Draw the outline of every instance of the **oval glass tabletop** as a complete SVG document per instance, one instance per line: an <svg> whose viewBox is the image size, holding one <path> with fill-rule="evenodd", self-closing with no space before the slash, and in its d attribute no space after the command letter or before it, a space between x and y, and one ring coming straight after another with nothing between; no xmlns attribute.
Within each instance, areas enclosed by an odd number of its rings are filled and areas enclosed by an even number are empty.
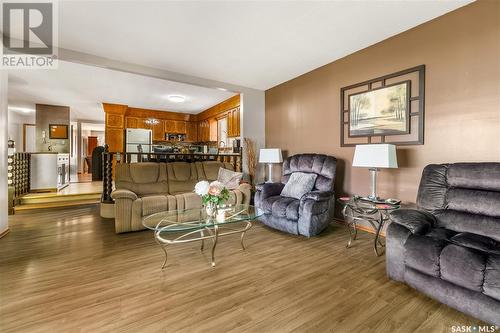
<svg viewBox="0 0 500 333"><path fill-rule="evenodd" d="M254 206L248 205L235 205L219 208L218 211L218 216L213 218L208 216L205 208L166 211L153 214L148 216L143 219L142 223L146 228L157 231L166 232L175 232L202 229L217 224L219 225L253 220L261 215Z"/></svg>

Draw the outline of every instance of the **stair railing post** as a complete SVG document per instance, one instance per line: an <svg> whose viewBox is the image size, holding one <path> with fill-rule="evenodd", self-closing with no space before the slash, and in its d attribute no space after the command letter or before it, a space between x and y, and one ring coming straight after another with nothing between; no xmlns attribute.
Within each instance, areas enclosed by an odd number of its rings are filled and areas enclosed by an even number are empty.
<svg viewBox="0 0 500 333"><path fill-rule="evenodd" d="M106 143L103 155L103 190L101 198L101 203L113 203L113 199L111 197L112 188L113 158L113 154L109 152L109 147Z"/></svg>

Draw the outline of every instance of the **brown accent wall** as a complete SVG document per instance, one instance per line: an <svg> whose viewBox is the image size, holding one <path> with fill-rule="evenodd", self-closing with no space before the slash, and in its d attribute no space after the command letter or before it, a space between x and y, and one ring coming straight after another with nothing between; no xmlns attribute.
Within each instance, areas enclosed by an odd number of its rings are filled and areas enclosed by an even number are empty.
<svg viewBox="0 0 500 333"><path fill-rule="evenodd" d="M465 161L500 161L500 1L480 0L471 4L329 64L266 91L266 147L281 147L288 155L303 152L327 153L335 156L340 160L336 185L337 194L366 194L369 190L369 172L365 169L351 167L354 148L341 148L339 135L340 89L345 86L422 64L426 65L425 145L398 147L399 170L381 170L378 181L380 196L394 197L411 202L415 201L422 169L426 164Z"/></svg>

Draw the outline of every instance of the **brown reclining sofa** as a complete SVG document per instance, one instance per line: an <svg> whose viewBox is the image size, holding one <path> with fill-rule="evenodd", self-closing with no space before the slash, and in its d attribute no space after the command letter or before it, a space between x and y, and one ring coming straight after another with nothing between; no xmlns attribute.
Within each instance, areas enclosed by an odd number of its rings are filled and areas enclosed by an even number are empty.
<svg viewBox="0 0 500 333"><path fill-rule="evenodd" d="M193 192L195 184L201 180L213 181L217 179L219 168L233 169L232 164L213 161L205 161L191 163L183 162L155 163L151 162L124 164L117 164L115 175L115 189L111 195L115 202L115 233L121 233L146 229L142 224L143 218L154 213L169 210L201 208L202 204L201 198ZM229 204L250 204L251 187L247 184L240 184L238 188L230 191L230 197Z"/></svg>

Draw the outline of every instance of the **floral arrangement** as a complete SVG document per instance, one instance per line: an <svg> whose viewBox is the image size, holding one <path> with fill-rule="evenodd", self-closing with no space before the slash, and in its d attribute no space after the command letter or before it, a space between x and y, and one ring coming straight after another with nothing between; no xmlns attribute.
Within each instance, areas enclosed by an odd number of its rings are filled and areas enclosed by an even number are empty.
<svg viewBox="0 0 500 333"><path fill-rule="evenodd" d="M229 192L227 188L222 183L218 181L214 181L210 183L207 181L199 181L195 186L194 192L200 196L201 196L203 204L208 207L208 206L212 207L216 209L217 206L222 204L229 199Z"/></svg>

